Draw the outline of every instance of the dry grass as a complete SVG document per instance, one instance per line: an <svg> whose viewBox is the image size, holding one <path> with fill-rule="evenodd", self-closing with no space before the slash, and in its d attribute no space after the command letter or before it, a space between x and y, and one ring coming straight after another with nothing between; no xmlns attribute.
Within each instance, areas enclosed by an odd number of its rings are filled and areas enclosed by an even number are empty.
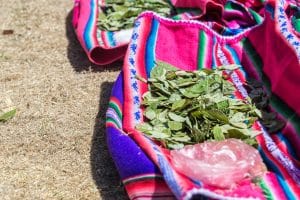
<svg viewBox="0 0 300 200"><path fill-rule="evenodd" d="M70 26L72 1L60 0L55 1L37 0L0 0L0 98L9 97L17 108L17 115L11 120L5 123L0 123L0 199L126 199L125 193L120 185L119 178L109 154L105 143L104 118L112 84L119 72L119 66L107 68L100 68L92 65L86 58L74 35ZM3 29L13 29L14 33L10 35L1 35Z"/></svg>

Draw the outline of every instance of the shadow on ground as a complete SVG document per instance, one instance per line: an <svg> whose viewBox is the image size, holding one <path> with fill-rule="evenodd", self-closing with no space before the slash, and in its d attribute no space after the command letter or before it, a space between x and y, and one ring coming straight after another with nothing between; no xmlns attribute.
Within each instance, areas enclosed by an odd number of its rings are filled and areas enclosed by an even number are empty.
<svg viewBox="0 0 300 200"><path fill-rule="evenodd" d="M112 82L105 82L101 85L100 94L99 111L95 120L94 130L93 135L90 156L91 170L92 176L97 187L98 188L101 199L108 200L127 200L128 198L120 181L120 178L113 162L108 151L106 142L105 123L105 115L108 105L110 95L113 84ZM72 26L72 11L67 16L65 21L66 27L66 35L68 42L67 55L70 63L76 72L93 71L93 72L112 71L116 71L120 70L121 63L115 63L110 65L102 66L98 66L90 62L88 58L76 37L74 30Z"/></svg>
<svg viewBox="0 0 300 200"><path fill-rule="evenodd" d="M101 195L102 199L110 199L115 200L120 199L128 199L123 186L121 185L120 178L117 172L114 164L109 154L108 149L106 142L105 123L105 114L108 107L109 98L111 93L111 90L113 86L113 82L104 82L101 86L100 100L99 107L99 111L97 116L95 120L94 132L93 136L91 152L90 156L91 162L92 175Z"/></svg>
<svg viewBox="0 0 300 200"><path fill-rule="evenodd" d="M81 46L79 41L78 40L73 27L72 24L72 11L70 11L66 18L65 24L66 26L66 36L68 40L67 55L68 58L70 63L76 72L90 71L90 70L94 72L111 71L118 71L122 65L122 62L118 61L108 65L102 66L96 65L91 62L88 58L85 52Z"/></svg>

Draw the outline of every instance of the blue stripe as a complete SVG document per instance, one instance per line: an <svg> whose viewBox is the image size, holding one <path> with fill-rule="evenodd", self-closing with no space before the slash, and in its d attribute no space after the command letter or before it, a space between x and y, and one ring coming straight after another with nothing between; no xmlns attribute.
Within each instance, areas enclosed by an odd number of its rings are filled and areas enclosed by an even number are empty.
<svg viewBox="0 0 300 200"><path fill-rule="evenodd" d="M226 49L229 51L233 58L235 64L237 64L241 66L240 68L239 68L245 78L248 78L247 74L245 70L241 64L238 56L236 52L233 48L228 45L225 45Z"/></svg>
<svg viewBox="0 0 300 200"><path fill-rule="evenodd" d="M287 199L291 200L295 200L297 199L293 193L290 189L288 185L284 179L280 176L279 177L276 173L276 176L280 184L281 185L284 192L287 197Z"/></svg>
<svg viewBox="0 0 300 200"><path fill-rule="evenodd" d="M288 153L297 160L299 160L298 156L297 156L293 147L289 141L288 138L285 137L281 132L277 132L276 135L279 139L281 141L284 143L288 150Z"/></svg>
<svg viewBox="0 0 300 200"><path fill-rule="evenodd" d="M182 196L182 188L178 183L174 176L173 171L173 170L167 161L163 156L161 151L158 149L156 144L149 140L151 145L157 156L158 160L158 164L163 176L169 187L177 198L183 197Z"/></svg>
<svg viewBox="0 0 300 200"><path fill-rule="evenodd" d="M280 184L281 185L287 199L291 199L289 198L293 196L293 195L289 188L288 184L282 179L283 176L279 169L267 156L260 146L259 145L258 150L264 162L270 170L274 172Z"/></svg>
<svg viewBox="0 0 300 200"><path fill-rule="evenodd" d="M266 4L265 9L267 11L271 14L272 19L274 19L275 12L273 7L269 4Z"/></svg>
<svg viewBox="0 0 300 200"><path fill-rule="evenodd" d="M107 34L110 46L113 47L117 46L116 45L116 43L114 37L114 32L108 31Z"/></svg>
<svg viewBox="0 0 300 200"><path fill-rule="evenodd" d="M260 145L258 148L258 150L260 154L263 159L264 163L267 164L267 167L277 174L281 176L283 176L277 166L270 160L262 149Z"/></svg>
<svg viewBox="0 0 300 200"><path fill-rule="evenodd" d="M95 18L95 14L94 10L95 4L94 0L90 0L90 10L91 10L89 18L83 34L85 45L88 51L89 50L92 48L92 43L90 35L92 29L92 25Z"/></svg>
<svg viewBox="0 0 300 200"><path fill-rule="evenodd" d="M147 77L150 77L150 73L152 69L155 65L155 53L156 43L157 35L159 24L158 20L154 19L152 21L151 31L148 38L146 45L146 56L145 54L146 69Z"/></svg>
<svg viewBox="0 0 300 200"><path fill-rule="evenodd" d="M215 53L214 49L215 51L216 42L216 38L217 37L213 36L213 43L212 48L213 46L212 51L212 67L211 65L212 69L216 69L216 57Z"/></svg>

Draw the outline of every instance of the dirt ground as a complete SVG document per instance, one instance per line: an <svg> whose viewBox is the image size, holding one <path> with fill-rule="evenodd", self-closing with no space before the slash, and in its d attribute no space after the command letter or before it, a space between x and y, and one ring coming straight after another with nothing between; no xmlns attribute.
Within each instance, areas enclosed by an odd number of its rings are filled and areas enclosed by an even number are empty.
<svg viewBox="0 0 300 200"><path fill-rule="evenodd" d="M105 141L105 133L104 118L112 85L120 70L120 63L103 68L92 65L87 59L76 38L70 25L73 0L58 0L54 1L44 0L0 0L0 98L10 98L17 109L17 115L11 120L5 123L0 123L0 195L1 199L119 199L126 199L126 195L120 183L119 176L109 155ZM13 34L3 35L2 31L9 29L14 30Z"/></svg>

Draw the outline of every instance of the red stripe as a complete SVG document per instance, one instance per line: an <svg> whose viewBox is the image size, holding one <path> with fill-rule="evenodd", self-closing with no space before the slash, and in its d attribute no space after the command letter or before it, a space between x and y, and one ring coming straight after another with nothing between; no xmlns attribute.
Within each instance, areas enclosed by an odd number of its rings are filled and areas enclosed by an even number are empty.
<svg viewBox="0 0 300 200"><path fill-rule="evenodd" d="M211 68L212 64L212 60L213 58L212 54L213 50L213 42L212 37L207 37L206 33L207 35L207 33L204 32L205 35L207 40L206 51L207 51L204 60L205 58L204 65L206 65L202 67L207 68Z"/></svg>
<svg viewBox="0 0 300 200"><path fill-rule="evenodd" d="M111 101L116 104L117 104L118 108L119 106L120 111L122 111L122 106L124 106L120 103L119 99L113 96L110 97L110 101Z"/></svg>
<svg viewBox="0 0 300 200"><path fill-rule="evenodd" d="M101 31L100 33L101 37L102 40L105 48L108 48L109 46L109 42L106 36L106 32L105 31Z"/></svg>
<svg viewBox="0 0 300 200"><path fill-rule="evenodd" d="M214 53L215 57L216 66L222 66L223 64L220 60L218 56L218 50L217 52L219 44L217 43L216 42L213 48Z"/></svg>
<svg viewBox="0 0 300 200"><path fill-rule="evenodd" d="M144 197L170 197L175 198L172 192L168 187L164 180L160 179L148 179L146 180L140 180L131 182L125 185L125 188L127 192L130 199L140 199Z"/></svg>
<svg viewBox="0 0 300 200"><path fill-rule="evenodd" d="M119 129L119 127L115 125L117 124L110 122L106 122L106 127L112 127L118 129Z"/></svg>
<svg viewBox="0 0 300 200"><path fill-rule="evenodd" d="M131 129L133 120L133 113L132 108L133 102L132 93L132 89L130 85L130 73L128 60L129 56L129 52L128 49L124 59L123 71L124 77L124 86L123 84L124 90L124 108L126 108L127 109L123 109L124 116L123 117L123 127L124 131L128 133L129 130Z"/></svg>

